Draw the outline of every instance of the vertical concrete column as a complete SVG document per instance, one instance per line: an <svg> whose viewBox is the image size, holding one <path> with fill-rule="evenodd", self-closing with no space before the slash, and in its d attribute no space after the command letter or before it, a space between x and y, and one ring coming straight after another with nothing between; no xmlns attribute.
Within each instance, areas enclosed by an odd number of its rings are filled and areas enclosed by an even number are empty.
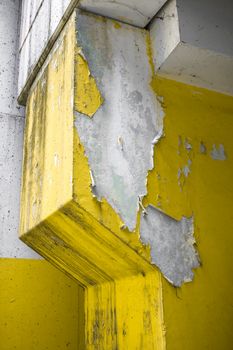
<svg viewBox="0 0 233 350"><path fill-rule="evenodd" d="M76 10L68 21L29 91L26 109L25 145L22 186L20 234L21 239L60 269L75 278L85 289L85 324L83 349L137 349L163 350L165 345L163 330L163 317L160 272L150 263L149 250L140 242L138 225L141 198L146 192L146 179L148 170L152 168L154 139L161 135L163 112L150 86L152 69L148 55L149 33L145 30L117 22L113 20Z"/></svg>
<svg viewBox="0 0 233 350"><path fill-rule="evenodd" d="M21 170L23 150L24 111L24 108L19 106L17 102L18 61L18 56L20 13L20 1L2 1L0 7L0 98L0 147L1 151L0 158L0 207L1 211L0 240L0 251L1 257L28 258L38 258L37 254L31 250L18 239L20 191Z"/></svg>

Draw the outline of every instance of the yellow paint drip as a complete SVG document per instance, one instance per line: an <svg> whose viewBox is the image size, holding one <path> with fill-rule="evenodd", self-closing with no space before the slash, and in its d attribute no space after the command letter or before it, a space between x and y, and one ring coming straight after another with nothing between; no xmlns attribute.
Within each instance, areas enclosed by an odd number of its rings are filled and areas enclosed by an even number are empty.
<svg viewBox="0 0 233 350"><path fill-rule="evenodd" d="M75 110L80 113L84 114L90 117L94 115L103 102L103 99L95 81L95 80L91 75L87 62L84 58L82 54L77 50L76 57L76 62L75 87L76 85L74 100L75 106Z"/></svg>

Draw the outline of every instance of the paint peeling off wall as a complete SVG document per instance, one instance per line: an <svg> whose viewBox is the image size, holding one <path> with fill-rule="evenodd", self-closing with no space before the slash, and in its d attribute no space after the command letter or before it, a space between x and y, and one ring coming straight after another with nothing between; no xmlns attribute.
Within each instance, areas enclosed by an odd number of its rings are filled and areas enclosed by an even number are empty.
<svg viewBox="0 0 233 350"><path fill-rule="evenodd" d="M226 156L224 147L221 143L218 148L215 144L213 146L210 154L212 159L217 160L226 160Z"/></svg>
<svg viewBox="0 0 233 350"><path fill-rule="evenodd" d="M150 244L151 248L152 263L159 267L159 268L164 275L173 285L178 287L182 285L182 283L191 281L194 275L192 269L199 267L199 261L198 254L194 247L195 240L193 234L193 219L183 217L181 221L177 221L156 209L152 206L148 206L146 210L148 215L141 215L141 221L140 228L141 240L146 244Z"/></svg>
<svg viewBox="0 0 233 350"><path fill-rule="evenodd" d="M95 79L91 75L87 62L84 56L81 51L82 50L77 50L76 55L76 91L74 103L75 103L75 110L80 113L84 114L90 117L92 117L101 105L103 102L103 100L96 84Z"/></svg>
<svg viewBox="0 0 233 350"><path fill-rule="evenodd" d="M148 33L144 30L124 25L120 25L114 21L103 19L102 17L80 13L77 22L77 41L86 59L91 73L94 78L104 100L103 104L96 112L92 119L88 118L82 114L76 112L76 118L75 125L87 156L92 173L92 178L95 185L94 193L100 201L104 197L121 217L125 224L132 232L135 228L139 201L147 192L146 183L148 170L153 169L153 145L162 134L163 126L163 111L150 86L152 73L147 52ZM88 108L96 110L99 106L90 98ZM75 99L79 99L80 90L76 87ZM79 81L75 84L78 88Z"/></svg>

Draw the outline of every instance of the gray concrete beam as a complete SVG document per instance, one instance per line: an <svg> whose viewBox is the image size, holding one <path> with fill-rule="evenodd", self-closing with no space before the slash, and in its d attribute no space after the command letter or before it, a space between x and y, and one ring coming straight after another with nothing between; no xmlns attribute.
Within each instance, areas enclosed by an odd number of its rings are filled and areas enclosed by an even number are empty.
<svg viewBox="0 0 233 350"><path fill-rule="evenodd" d="M230 0L223 0L222 2L209 0L204 1L198 0L170 0L156 16L151 24L150 29L154 64L157 74L175 80L232 95L233 91L233 23L232 19L233 7L233 2Z"/></svg>

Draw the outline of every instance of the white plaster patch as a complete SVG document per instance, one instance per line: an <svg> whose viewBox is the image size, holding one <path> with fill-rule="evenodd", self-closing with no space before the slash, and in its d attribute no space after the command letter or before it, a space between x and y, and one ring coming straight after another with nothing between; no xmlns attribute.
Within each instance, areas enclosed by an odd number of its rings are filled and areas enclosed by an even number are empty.
<svg viewBox="0 0 233 350"><path fill-rule="evenodd" d="M217 160L222 160L220 161L226 160L226 156L224 147L221 143L218 148L215 144L214 144L210 153L212 159Z"/></svg>
<svg viewBox="0 0 233 350"><path fill-rule="evenodd" d="M206 154L207 150L205 145L202 141L200 144L200 149L199 149L201 154Z"/></svg>
<svg viewBox="0 0 233 350"><path fill-rule="evenodd" d="M141 215L140 232L141 239L144 244L149 244L151 248L151 255L152 261L161 271L167 280L175 286L179 287L185 282L192 281L194 274L192 270L200 265L198 254L194 247L195 240L193 234L194 230L193 225L193 219L184 217L179 222L151 206L146 207L147 215Z"/></svg>
<svg viewBox="0 0 233 350"><path fill-rule="evenodd" d="M186 139L185 140L184 145L186 149L186 150L191 151L192 150L192 146L190 142Z"/></svg>
<svg viewBox="0 0 233 350"><path fill-rule="evenodd" d="M146 39L147 33L143 30L125 25L118 28L112 20L103 20L97 16L80 14L77 21L78 44L82 49L89 66L92 75L96 81L104 101L102 105L91 119L76 112L75 125L86 153L92 173L92 181L95 185L94 192L98 199L105 198L121 217L125 224L131 231L135 229L137 213L139 206L139 199L147 193L146 182L148 171L153 168L153 145L161 137L163 128L163 113L160 103L155 97L150 86L152 75L151 69L147 55Z"/></svg>
<svg viewBox="0 0 233 350"><path fill-rule="evenodd" d="M189 173L190 175L191 170L190 169L192 162L189 158L188 163L188 164L184 166L182 170L183 170L183 173L185 177L188 177Z"/></svg>

